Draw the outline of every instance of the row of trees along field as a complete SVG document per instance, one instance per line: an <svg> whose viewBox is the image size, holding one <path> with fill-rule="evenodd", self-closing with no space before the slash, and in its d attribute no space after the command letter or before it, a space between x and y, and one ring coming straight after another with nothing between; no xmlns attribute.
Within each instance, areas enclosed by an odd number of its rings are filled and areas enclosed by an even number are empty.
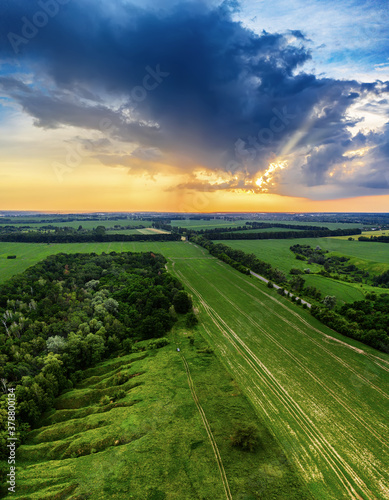
<svg viewBox="0 0 389 500"><path fill-rule="evenodd" d="M313 305L310 311L312 315L331 328L344 335L362 342L384 352L389 352L389 294L383 294L379 296L375 294L368 294L365 301L349 304L336 308L336 298L328 296L323 299L320 305ZM285 274L270 264L259 259L253 254L248 254L240 250L231 248L221 243L214 243L201 236L192 236L191 241L205 248L215 257L225 262L244 274L250 274L250 270L281 286L280 295L285 296L285 288L318 300L322 299L320 290L312 286L305 286L305 281L300 275L296 274L289 281ZM292 250L305 258L308 254L315 262L321 260L325 263L324 251L306 246L295 245ZM369 311L369 321L362 321L363 311ZM353 310L360 311L353 314Z"/></svg>
<svg viewBox="0 0 389 500"><path fill-rule="evenodd" d="M371 237L361 236L358 239L359 241L366 242L366 241L371 242L378 242L389 243L389 236L382 235L376 236L372 235Z"/></svg>
<svg viewBox="0 0 389 500"><path fill-rule="evenodd" d="M212 240L243 240L266 239L280 239L303 238L320 238L332 236L344 236L361 234L361 230L358 228L330 230L323 230L322 228L314 230L304 230L301 226L299 230L295 231L257 232L222 232L210 231L206 233L206 237Z"/></svg>
<svg viewBox="0 0 389 500"><path fill-rule="evenodd" d="M179 314L187 314L187 321L193 321L192 302L178 280L166 272L164 266L166 261L163 256L150 253L113 253L107 254L60 254L50 257L9 280L0 287L0 376L4 386L16 387L17 413L19 437L31 426L37 423L42 413L52 408L54 400L63 390L72 388L82 376L82 371L107 357L115 355L119 352L135 352L137 340L159 338L169 331ZM0 399L0 445L3 455L6 448L6 398L4 394Z"/></svg>
<svg viewBox="0 0 389 500"><path fill-rule="evenodd" d="M178 241L182 238L177 234L168 234L164 233L152 234L122 234L110 233L106 234L105 231L89 231L80 233L73 230L63 231L47 232L36 231L0 233L0 241L7 242L40 243L76 243L99 242L122 242L145 241Z"/></svg>

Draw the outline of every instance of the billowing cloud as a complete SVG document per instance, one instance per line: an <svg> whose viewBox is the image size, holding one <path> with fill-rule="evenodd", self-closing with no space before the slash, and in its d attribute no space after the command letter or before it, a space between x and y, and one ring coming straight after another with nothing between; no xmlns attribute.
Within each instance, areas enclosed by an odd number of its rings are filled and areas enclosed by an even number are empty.
<svg viewBox="0 0 389 500"><path fill-rule="evenodd" d="M338 196L351 195L350 186L367 191L388 188L381 181L385 178L388 145L386 132L360 129L362 118L351 111L361 102L365 114L380 101L387 117L388 84L380 82L369 83L321 77L304 72L303 67L311 58L309 43L301 31L290 29L283 33L253 32L234 18L239 3L231 1L216 6L213 2L171 2L158 9L123 2L44 0L26 3L22 0L15 0L0 5L1 59L18 64L18 75L6 69L0 77L0 88L43 128L76 127L90 132L97 131L106 135L107 140L122 142L124 151L101 151L97 156L104 165L129 167L130 172L152 172L172 166L188 176L187 188L246 190L265 192L282 190L283 194L294 194L300 189L315 198L315 187L337 182L345 188L337 191ZM367 147L366 155L355 157L346 153ZM199 166L210 175L198 175ZM30 78L20 77L23 70ZM282 164L282 169L270 167Z"/></svg>

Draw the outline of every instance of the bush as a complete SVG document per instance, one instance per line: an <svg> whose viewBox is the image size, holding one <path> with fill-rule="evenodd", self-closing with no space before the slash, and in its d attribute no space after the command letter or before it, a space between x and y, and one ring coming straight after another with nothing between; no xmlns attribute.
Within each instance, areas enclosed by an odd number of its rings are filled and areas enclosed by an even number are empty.
<svg viewBox="0 0 389 500"><path fill-rule="evenodd" d="M161 348L169 344L169 340L165 337L163 337L158 339L152 340L148 343L148 348L151 349L156 349Z"/></svg>
<svg viewBox="0 0 389 500"><path fill-rule="evenodd" d="M103 396L100 400L100 404L103 406L108 405L106 404L110 404L111 400L109 396L107 395Z"/></svg>
<svg viewBox="0 0 389 500"><path fill-rule="evenodd" d="M267 286L269 288L273 288L274 286L273 282L272 281L268 281Z"/></svg>
<svg viewBox="0 0 389 500"><path fill-rule="evenodd" d="M198 320L195 314L192 311L187 314L185 325L186 323L186 327L191 328L197 325L198 324Z"/></svg>
<svg viewBox="0 0 389 500"><path fill-rule="evenodd" d="M255 424L238 424L235 429L231 437L231 442L233 446L241 449L247 451L254 452L257 447L259 443L259 438L258 429Z"/></svg>
<svg viewBox="0 0 389 500"><path fill-rule="evenodd" d="M8 258L6 259L16 259L16 255L10 255L6 257Z"/></svg>
<svg viewBox="0 0 389 500"><path fill-rule="evenodd" d="M182 291L178 291L175 295L173 299L173 304L176 312L182 314L186 314L191 309L192 305L192 301L191 299L186 292Z"/></svg>

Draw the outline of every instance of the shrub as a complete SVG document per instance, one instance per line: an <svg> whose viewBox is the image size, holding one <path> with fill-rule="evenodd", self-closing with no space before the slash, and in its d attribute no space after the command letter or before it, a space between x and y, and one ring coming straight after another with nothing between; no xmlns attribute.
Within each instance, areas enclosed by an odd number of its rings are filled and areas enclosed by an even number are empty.
<svg viewBox="0 0 389 500"><path fill-rule="evenodd" d="M148 346L150 349L154 349L161 348L169 344L169 340L165 337L162 337L162 338L151 340L148 344Z"/></svg>
<svg viewBox="0 0 389 500"><path fill-rule="evenodd" d="M235 429L231 437L231 442L233 446L241 449L247 451L254 452L257 447L259 443L259 438L258 429L255 424L238 424Z"/></svg>
<svg viewBox="0 0 389 500"><path fill-rule="evenodd" d="M192 311L188 313L186 317L186 321L185 323L188 328L191 328L198 324L198 320L195 314Z"/></svg>
<svg viewBox="0 0 389 500"><path fill-rule="evenodd" d="M274 286L275 285L271 282L273 281L268 281L267 286L269 288L273 288Z"/></svg>
<svg viewBox="0 0 389 500"><path fill-rule="evenodd" d="M10 255L6 257L8 258L6 259L16 259L16 255Z"/></svg>
<svg viewBox="0 0 389 500"><path fill-rule="evenodd" d="M100 404L103 406L108 405L106 404L110 404L111 400L109 396L107 395L103 396L100 400Z"/></svg>

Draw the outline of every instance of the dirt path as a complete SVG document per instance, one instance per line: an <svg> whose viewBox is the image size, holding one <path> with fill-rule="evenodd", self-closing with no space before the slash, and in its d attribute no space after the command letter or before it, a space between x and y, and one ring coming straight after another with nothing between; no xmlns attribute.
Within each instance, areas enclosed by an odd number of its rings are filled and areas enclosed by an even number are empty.
<svg viewBox="0 0 389 500"><path fill-rule="evenodd" d="M232 496L230 490L227 477L225 471L220 454L217 444L212 433L212 431L207 419L204 411L200 404L196 393L188 364L181 351L180 354L187 374L188 382L191 392L194 401L196 405L202 420L209 439L211 443L213 450L218 466L227 500L232 500Z"/></svg>
<svg viewBox="0 0 389 500"><path fill-rule="evenodd" d="M271 281L262 276L252 271L250 271L250 274L255 277L266 283L270 283L268 282ZM288 294L291 296L293 296L297 298L295 299L300 299L302 304L306 304L308 308L311 308L311 304L295 295L285 290L285 295ZM275 284L273 284L273 287L276 289L281 289L281 287Z"/></svg>

